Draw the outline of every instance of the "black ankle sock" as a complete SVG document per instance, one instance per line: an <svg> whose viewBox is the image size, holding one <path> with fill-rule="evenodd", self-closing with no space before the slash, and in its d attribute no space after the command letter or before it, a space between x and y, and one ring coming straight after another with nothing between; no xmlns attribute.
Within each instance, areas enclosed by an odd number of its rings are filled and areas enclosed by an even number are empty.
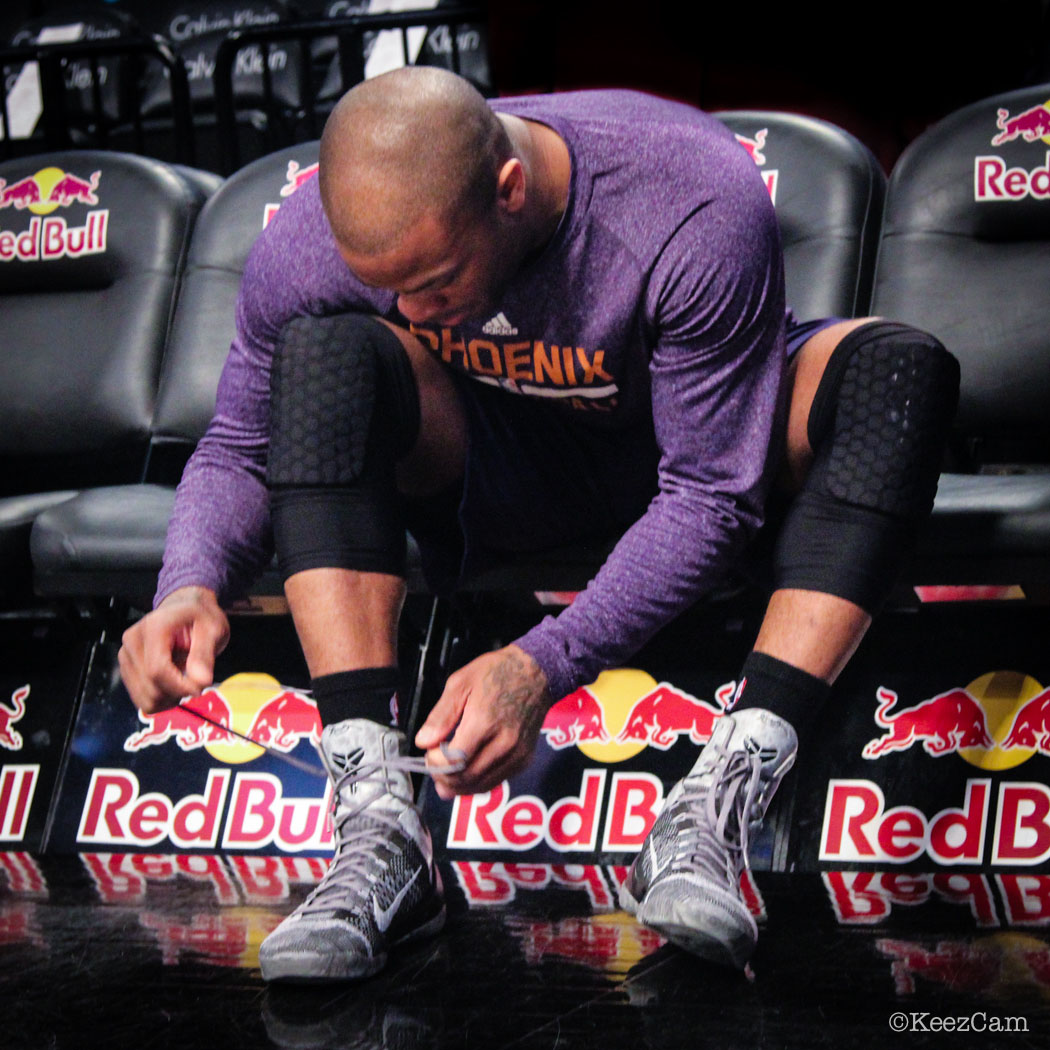
<svg viewBox="0 0 1050 1050"><path fill-rule="evenodd" d="M400 675L397 667L385 667L339 672L313 678L311 684L313 698L316 702L323 727L351 718L362 718L386 725L399 726L399 711L398 696L400 685Z"/></svg>
<svg viewBox="0 0 1050 1050"><path fill-rule="evenodd" d="M732 711L750 708L763 708L788 721L800 735L827 698L831 688L825 681L778 659L763 653L752 651L745 660L740 674L736 698Z"/></svg>

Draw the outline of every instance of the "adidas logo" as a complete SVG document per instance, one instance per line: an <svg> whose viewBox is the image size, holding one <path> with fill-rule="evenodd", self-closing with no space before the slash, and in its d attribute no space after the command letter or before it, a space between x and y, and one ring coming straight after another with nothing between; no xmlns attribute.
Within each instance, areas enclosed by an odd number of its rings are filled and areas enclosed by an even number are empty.
<svg viewBox="0 0 1050 1050"><path fill-rule="evenodd" d="M486 323L482 329L483 333L491 335L506 336L517 335L519 330L510 323L504 313L500 312Z"/></svg>

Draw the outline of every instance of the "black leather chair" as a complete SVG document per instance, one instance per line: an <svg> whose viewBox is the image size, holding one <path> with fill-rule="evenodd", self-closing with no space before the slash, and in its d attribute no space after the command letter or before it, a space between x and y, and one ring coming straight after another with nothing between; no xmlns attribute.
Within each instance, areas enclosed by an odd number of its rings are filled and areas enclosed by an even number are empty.
<svg viewBox="0 0 1050 1050"><path fill-rule="evenodd" d="M156 407L149 424L149 467L141 484L111 486L84 493L41 516L33 530L32 545L37 591L48 596L114 596L138 608L149 608L162 559L167 526L173 508L174 491L186 461L211 419L219 376L234 333L234 308L245 260L270 211L280 205L294 186L294 176L305 177L317 159L317 142L289 148L247 166L222 184L200 215L193 234L160 376ZM261 590L280 588L274 577L262 583Z"/></svg>
<svg viewBox="0 0 1050 1050"><path fill-rule="evenodd" d="M730 128L759 165L774 200L784 251L788 302L800 320L831 316L863 316L867 311L887 179L871 151L847 131L825 121L788 113L749 111L728 111L715 114Z"/></svg>
<svg viewBox="0 0 1050 1050"><path fill-rule="evenodd" d="M1050 330L1050 296L1046 293L1050 266L1050 110L1043 104L1050 96L1050 86L1044 85L983 100L954 113L915 140L892 171L877 262L872 308L875 313L917 325L937 335L961 362L962 384L953 472L943 475L933 515L914 574L916 583L1021 585L1029 598L1050 597Z"/></svg>
<svg viewBox="0 0 1050 1050"><path fill-rule="evenodd" d="M0 165L0 305L4 322L0 343L0 601L23 601L30 592L30 528L36 514L87 487L140 479L145 466L160 363L179 275L193 224L207 192L207 178L134 156L96 151L70 151L20 159Z"/></svg>

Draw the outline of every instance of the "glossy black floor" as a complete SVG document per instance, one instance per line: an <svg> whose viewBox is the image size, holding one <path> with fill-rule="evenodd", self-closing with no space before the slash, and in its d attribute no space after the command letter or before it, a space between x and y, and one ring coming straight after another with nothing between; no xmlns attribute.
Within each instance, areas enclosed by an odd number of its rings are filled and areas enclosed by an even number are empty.
<svg viewBox="0 0 1050 1050"><path fill-rule="evenodd" d="M359 985L267 988L257 970L258 943L319 876L318 862L301 859L88 854L62 858L0 853L0 1045L6 1048L210 1047L480 1047L896 1047L920 1046L1045 1047L1050 1039L1050 888L1043 876L830 873L756 875L752 904L763 929L750 978L712 968L665 944L615 908L614 886L622 868L459 862L443 865L450 915L443 935L395 954L384 974Z"/></svg>

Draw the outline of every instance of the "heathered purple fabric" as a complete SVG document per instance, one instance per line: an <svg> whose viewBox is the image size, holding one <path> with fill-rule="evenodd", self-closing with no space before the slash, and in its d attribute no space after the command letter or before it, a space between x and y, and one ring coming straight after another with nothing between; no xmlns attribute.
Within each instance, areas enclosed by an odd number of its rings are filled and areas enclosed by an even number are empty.
<svg viewBox="0 0 1050 1050"><path fill-rule="evenodd" d="M651 410L661 454L658 496L621 540L596 578L560 616L547 618L517 642L542 667L557 698L632 656L652 634L717 585L761 522L763 500L778 455L773 445L781 403L785 312L780 244L772 205L753 161L719 122L689 107L630 92L603 91L494 100L494 110L548 123L567 142L573 166L569 206L553 241L508 286L496 318L480 318L443 331L422 326L421 338L450 364L517 396L543 396L586 426L617 427ZM260 238L248 261L237 311L237 333L220 383L215 419L192 458L179 487L157 599L186 584L206 584L226 599L244 588L270 557L265 474L269 370L275 339L292 316L366 309L398 321L394 295L365 288L353 277L338 256L312 179L289 200Z"/></svg>

